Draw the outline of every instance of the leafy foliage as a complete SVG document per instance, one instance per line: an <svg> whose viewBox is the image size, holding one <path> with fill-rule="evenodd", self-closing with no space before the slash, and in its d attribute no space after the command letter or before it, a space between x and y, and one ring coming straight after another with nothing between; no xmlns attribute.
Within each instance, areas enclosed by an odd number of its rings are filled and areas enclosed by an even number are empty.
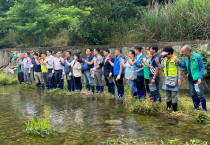
<svg viewBox="0 0 210 145"><path fill-rule="evenodd" d="M6 85L13 84L17 84L18 82L17 77L5 74L6 73L0 73L0 85Z"/></svg>

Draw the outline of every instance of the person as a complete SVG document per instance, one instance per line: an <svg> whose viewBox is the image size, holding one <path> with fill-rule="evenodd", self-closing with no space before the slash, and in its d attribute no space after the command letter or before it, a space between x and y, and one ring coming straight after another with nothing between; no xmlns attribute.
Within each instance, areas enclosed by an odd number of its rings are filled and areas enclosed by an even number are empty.
<svg viewBox="0 0 210 145"><path fill-rule="evenodd" d="M33 68L34 76L37 88L38 87L41 85L43 89L45 88L44 83L44 82L41 71L41 67L39 61L40 60L42 59L38 57L38 53L34 52L33 57L35 58L33 59L32 60Z"/></svg>
<svg viewBox="0 0 210 145"><path fill-rule="evenodd" d="M94 79L96 86L96 90L98 94L99 91L101 95L102 94L104 89L103 83L102 80L102 67L98 64L101 64L103 62L103 58L102 57L99 53L100 53L100 49L99 48L95 48L94 51L94 57L92 61L90 62L84 61L89 65L90 65L94 64L94 68L93 66L92 70L94 73Z"/></svg>
<svg viewBox="0 0 210 145"><path fill-rule="evenodd" d="M63 78L65 74L64 69L64 68L61 64L64 60L61 56L61 51L57 51L56 55L57 56L53 58L53 68L52 73L54 74L55 84L54 82L55 87L54 88L64 89L63 88L64 84L62 83L64 83Z"/></svg>
<svg viewBox="0 0 210 145"><path fill-rule="evenodd" d="M21 53L21 55L18 63L20 64L21 70L23 77L23 82L24 80L24 65L23 61L24 63L25 53Z"/></svg>
<svg viewBox="0 0 210 145"><path fill-rule="evenodd" d="M128 60L129 64L133 66L134 65L134 66L135 75L137 76L135 80L136 81L136 85L137 89L138 99L145 98L146 98L146 91L144 81L144 72L143 68L144 67L140 68L135 65L133 64L137 63L136 64L140 65L143 63L139 60L144 59L145 61L145 56L141 53L142 49L142 47L141 46L137 46L135 47L135 51L136 57L135 55L135 60L134 62L129 60L128 58Z"/></svg>
<svg viewBox="0 0 210 145"><path fill-rule="evenodd" d="M130 65L128 61L134 62L135 60L135 54L134 50L129 50L128 55L128 57L126 57L127 61L125 64L121 58L120 60L121 64L125 69L126 67L125 72L125 78L127 79L127 83L131 89L131 91L133 95L133 96L137 96L137 92L136 83L135 78L136 80L136 76L134 72L134 66Z"/></svg>
<svg viewBox="0 0 210 145"><path fill-rule="evenodd" d="M115 96L115 88L113 80L113 68L109 62L108 63L109 59L112 63L114 62L114 58L110 56L110 52L109 49L105 49L103 52L104 56L103 62L101 63L104 63L99 65L104 66L104 79L108 88L108 92L111 94L113 95L111 96Z"/></svg>
<svg viewBox="0 0 210 145"><path fill-rule="evenodd" d="M90 69L91 69L95 66L92 64L90 65L86 62L90 62L92 61L94 56L92 55L91 54L91 49L89 48L87 49L86 50L86 55L83 59L83 71L82 69L84 76L84 82L86 85L87 92L88 91L90 91L90 88L91 86L92 94L94 94L94 81L92 76L91 75Z"/></svg>
<svg viewBox="0 0 210 145"><path fill-rule="evenodd" d="M71 53L72 52L68 51L65 53L66 57L64 58L64 62L60 62L62 63L60 64L64 66L65 76L66 74L67 86L69 92L70 92L75 90L74 79L72 74L73 72L71 67L67 65L67 61L68 63L72 63L70 62L74 60L73 59L71 56Z"/></svg>
<svg viewBox="0 0 210 145"><path fill-rule="evenodd" d="M150 52L152 56L150 63L151 64L146 63L144 59L139 60L146 66L149 67L149 75L150 89L153 95L154 101L155 102L159 101L160 102L161 102L161 98L159 90L160 78L159 73L159 69L158 65L155 60L157 59L155 58L158 58L160 62L160 58L158 54L157 55L158 50L158 46L156 45L152 45L154 46L150 47Z"/></svg>
<svg viewBox="0 0 210 145"><path fill-rule="evenodd" d="M154 98L153 98L149 88L149 68L147 66L143 65L144 72L144 76L145 86L147 94L151 95L150 96L150 100L154 101ZM146 54L146 56L145 63L149 64L151 60L151 54L149 50L148 50Z"/></svg>
<svg viewBox="0 0 210 145"><path fill-rule="evenodd" d="M14 71L16 68L17 72L17 73L19 84L22 84L24 82L24 78L23 73L21 70L20 59L19 60L18 56L14 55L12 59L15 60L16 64L15 66L11 66L11 67Z"/></svg>
<svg viewBox="0 0 210 145"><path fill-rule="evenodd" d="M114 68L114 77L115 83L117 87L118 95L118 99L121 99L119 100L123 99L124 93L124 86L123 81L124 73L124 69L120 62L120 60L121 58L124 63L125 61L121 53L122 53L120 48L118 48L115 52L115 59L113 64L110 59L109 62Z"/></svg>
<svg viewBox="0 0 210 145"><path fill-rule="evenodd" d="M51 89L55 88L55 87L54 83L55 85L54 76L52 72L53 68L53 61L54 55L53 57L52 52L53 51L49 50L45 53L47 53L47 59L42 63L45 64L48 70L48 80L47 78L48 81L46 85L47 88Z"/></svg>
<svg viewBox="0 0 210 145"><path fill-rule="evenodd" d="M72 67L73 71L73 75L75 83L76 89L77 91L81 91L82 89L81 77L82 73L81 71L82 67L80 62L78 61L79 59L79 55L80 54L76 53L74 55L74 60L70 62L70 63L66 61L67 65Z"/></svg>
<svg viewBox="0 0 210 145"><path fill-rule="evenodd" d="M36 63L40 65L41 65L41 69L42 77L44 81L46 88L49 89L48 80L48 70L46 64L47 54L46 53L42 53L41 55L41 59L38 59L38 61ZM42 86L43 90L45 87Z"/></svg>
<svg viewBox="0 0 210 145"><path fill-rule="evenodd" d="M30 54L29 52L26 52L24 58L23 65L24 63L24 81L25 83L30 82L31 82L30 73L30 71L33 66L32 62L31 64L31 59L29 58Z"/></svg>
<svg viewBox="0 0 210 145"><path fill-rule="evenodd" d="M181 50L182 54L183 55L185 56L184 61L184 63L183 63L177 58L176 57L175 61L180 67L187 68L189 84L190 94L192 98L194 106L194 109L196 110L200 109L199 108L200 101L203 109L207 114L207 111L205 95L203 91L203 78L205 71L204 64L202 58L198 53L194 52L193 52L192 48L188 45L184 45Z"/></svg>
<svg viewBox="0 0 210 145"><path fill-rule="evenodd" d="M165 77L164 78L163 82L162 89L166 90L167 102L167 109L171 109L171 107L173 108L173 112L175 112L177 111L178 101L178 85L181 85L181 71L180 67L176 65L175 59L178 57L173 54L174 50L171 46L166 46L163 48L163 52L161 54L164 58L160 64L158 57L157 59L156 57L156 62L161 70L163 69Z"/></svg>

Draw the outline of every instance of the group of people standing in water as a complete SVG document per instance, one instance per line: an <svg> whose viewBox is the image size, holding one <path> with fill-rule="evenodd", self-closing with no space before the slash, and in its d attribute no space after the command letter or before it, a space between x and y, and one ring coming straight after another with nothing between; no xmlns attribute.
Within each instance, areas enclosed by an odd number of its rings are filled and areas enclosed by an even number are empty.
<svg viewBox="0 0 210 145"><path fill-rule="evenodd" d="M115 57L111 57L109 49L100 50L98 47L93 50L93 56L91 49L86 49L86 54L82 59L78 53L73 54L69 51L65 51L65 58L61 58L61 51L56 52L54 57L51 50L39 54L35 52L32 58L29 58L31 54L27 52L21 54L20 58L16 55L12 58L16 61L16 65L11 67L17 70L20 84L30 82L31 80L30 74L33 67L33 73L37 87L41 86L44 89L54 89L58 88L63 89L65 79L67 82L67 87L69 92L74 91L81 91L82 87L81 76L83 75L87 91L91 92L92 94L97 93L101 94L104 90L104 85L102 80L103 76L109 93L113 96L115 96L115 87L117 87L117 93L118 99L123 99L124 93L124 80L125 78L134 97L138 99L144 99L149 96L151 102L161 102L161 95L159 91L160 79L159 71L163 69L164 75L162 89L166 90L167 102L167 109L172 108L173 112L177 111L178 103L178 89L181 84L181 67L187 69L187 74L189 82L189 86L190 94L192 98L195 110L199 109L200 104L205 112L207 112L206 101L203 89L203 78L205 71L204 64L202 58L198 53L194 52L190 46L186 45L182 47L181 51L184 58L184 62L181 62L174 54L174 49L170 46L165 46L159 57L158 52L158 46L154 45L147 50L145 56L142 52L142 47L138 46L134 47L134 50L129 50L128 55L124 58L120 49L116 49L115 53ZM101 56L100 51L103 51L103 57Z"/></svg>

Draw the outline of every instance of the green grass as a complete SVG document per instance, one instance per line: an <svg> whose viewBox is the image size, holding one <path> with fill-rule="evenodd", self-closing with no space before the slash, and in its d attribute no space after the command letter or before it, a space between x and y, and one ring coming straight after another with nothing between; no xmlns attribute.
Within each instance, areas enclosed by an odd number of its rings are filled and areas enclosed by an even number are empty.
<svg viewBox="0 0 210 145"><path fill-rule="evenodd" d="M37 88L35 84L35 82L29 82L25 83L22 83L20 86L21 89L36 89Z"/></svg>
<svg viewBox="0 0 210 145"><path fill-rule="evenodd" d="M55 135L56 133L55 127L52 124L51 126L50 120L43 118L35 118L37 119L32 118L32 120L27 122L26 124L25 122L26 126L26 132L27 134L39 136L44 137L51 135Z"/></svg>
<svg viewBox="0 0 210 145"><path fill-rule="evenodd" d="M0 85L4 85L17 84L18 82L17 77L16 76L8 75L4 73L0 73Z"/></svg>

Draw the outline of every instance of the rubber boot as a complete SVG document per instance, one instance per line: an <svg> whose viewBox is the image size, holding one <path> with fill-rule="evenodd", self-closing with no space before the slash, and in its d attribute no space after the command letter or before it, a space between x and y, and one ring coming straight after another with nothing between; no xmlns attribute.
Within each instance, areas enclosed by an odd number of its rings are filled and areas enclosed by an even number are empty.
<svg viewBox="0 0 210 145"><path fill-rule="evenodd" d="M87 92L88 91L90 91L90 85L86 85Z"/></svg>
<svg viewBox="0 0 210 145"><path fill-rule="evenodd" d="M75 84L73 82L71 85L71 89L74 93L75 89Z"/></svg>
<svg viewBox="0 0 210 145"><path fill-rule="evenodd" d="M207 113L207 112L206 99L202 99L201 102L202 107L205 112Z"/></svg>
<svg viewBox="0 0 210 145"><path fill-rule="evenodd" d="M100 94L101 96L104 90L104 86L100 86Z"/></svg>
<svg viewBox="0 0 210 145"><path fill-rule="evenodd" d="M82 89L82 84L81 83L77 86L79 86L79 91L83 90Z"/></svg>
<svg viewBox="0 0 210 145"><path fill-rule="evenodd" d="M75 84L75 90L78 91L78 84Z"/></svg>
<svg viewBox="0 0 210 145"><path fill-rule="evenodd" d="M100 92L99 91L99 86L96 86L96 93Z"/></svg>
<svg viewBox="0 0 210 145"><path fill-rule="evenodd" d="M49 87L49 84L46 84L46 88L48 91Z"/></svg>
<svg viewBox="0 0 210 145"><path fill-rule="evenodd" d="M39 87L39 83L36 83L36 87Z"/></svg>
<svg viewBox="0 0 210 145"><path fill-rule="evenodd" d="M42 87L42 89L45 89L45 86L43 82Z"/></svg>
<svg viewBox="0 0 210 145"><path fill-rule="evenodd" d="M141 91L143 92L141 92L142 98L146 99L146 92Z"/></svg>
<svg viewBox="0 0 210 145"><path fill-rule="evenodd" d="M177 110L177 108L178 104L176 103L174 103L172 104L173 108L173 112L176 112Z"/></svg>
<svg viewBox="0 0 210 145"><path fill-rule="evenodd" d="M94 94L95 88L94 86L91 86L92 92L92 94Z"/></svg>
<svg viewBox="0 0 210 145"><path fill-rule="evenodd" d="M69 92L71 92L71 84L69 84L67 85L68 91Z"/></svg>
<svg viewBox="0 0 210 145"><path fill-rule="evenodd" d="M142 97L142 92L139 90L137 90L138 99L140 100Z"/></svg>
<svg viewBox="0 0 210 145"><path fill-rule="evenodd" d="M108 87L108 91L111 95L111 89L112 88Z"/></svg>
<svg viewBox="0 0 210 145"><path fill-rule="evenodd" d="M115 96L115 87L111 87L113 88L110 88L110 91L113 97Z"/></svg>
<svg viewBox="0 0 210 145"><path fill-rule="evenodd" d="M167 102L167 110L170 109L171 109L172 103L173 102Z"/></svg>
<svg viewBox="0 0 210 145"><path fill-rule="evenodd" d="M121 97L120 95L121 95L120 89L118 88L117 87L118 95L118 99L122 98Z"/></svg>
<svg viewBox="0 0 210 145"><path fill-rule="evenodd" d="M199 105L200 101L199 98L198 98L194 96L192 98L194 106L195 111L196 110L199 110Z"/></svg>
<svg viewBox="0 0 210 145"><path fill-rule="evenodd" d="M133 92L133 96L137 96L137 92Z"/></svg>

